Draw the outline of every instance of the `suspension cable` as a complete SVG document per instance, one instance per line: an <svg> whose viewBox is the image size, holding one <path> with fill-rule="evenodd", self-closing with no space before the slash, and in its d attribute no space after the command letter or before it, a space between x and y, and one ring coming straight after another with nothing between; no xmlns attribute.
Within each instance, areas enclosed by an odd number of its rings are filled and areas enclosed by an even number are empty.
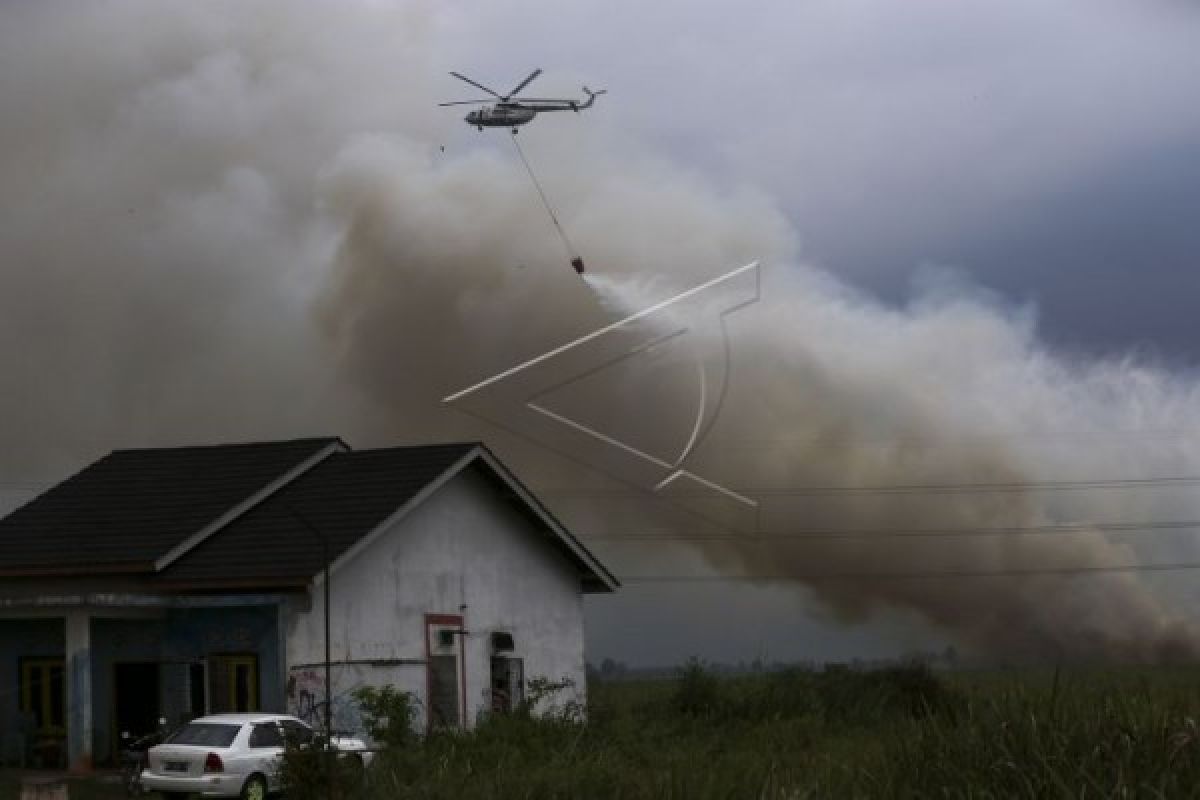
<svg viewBox="0 0 1200 800"><path fill-rule="evenodd" d="M543 189L541 184L533 170L522 149L515 133L510 133L511 140L543 204L546 209L555 228L574 266L578 263L582 263L581 259L561 224Z"/></svg>

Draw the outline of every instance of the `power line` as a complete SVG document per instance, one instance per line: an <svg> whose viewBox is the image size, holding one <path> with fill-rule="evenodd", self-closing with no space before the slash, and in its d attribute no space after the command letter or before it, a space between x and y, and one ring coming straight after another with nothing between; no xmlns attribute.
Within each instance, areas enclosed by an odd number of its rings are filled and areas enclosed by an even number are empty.
<svg viewBox="0 0 1200 800"><path fill-rule="evenodd" d="M763 544L775 539L794 541L869 538L947 538L1022 535L1064 535L1099 532L1129 534L1163 530L1179 530L1200 529L1200 520L1187 520L1140 523L1107 523L975 528L839 530L835 529L815 529L792 531L760 532L715 532L696 533L661 531L638 533L597 534L585 537L590 541L736 541L748 544Z"/></svg>
<svg viewBox="0 0 1200 800"><path fill-rule="evenodd" d="M905 484L854 486L770 487L736 487L736 491L762 496L796 496L854 494L952 493L994 492L1061 491L1099 489L1131 489L1151 487L1200 485L1200 476L1185 475L1144 478L1134 478L1000 482ZM632 487L628 489L560 489L546 488L534 489L538 497L602 497L643 496L652 490ZM53 485L0 481L0 489L42 490ZM692 495L708 497L712 493L705 491L671 492L672 497Z"/></svg>
<svg viewBox="0 0 1200 800"><path fill-rule="evenodd" d="M1130 440L1167 440L1172 443L1181 438L1194 438L1200 435L1200 428L1156 428L1115 430L1078 430L1001 432L955 435L834 437L825 435L800 433L745 437L728 437L708 442L711 447L722 450L764 449L783 443L815 448L828 448L832 449L899 445L921 447L965 446L991 442L1035 440L1040 443L1056 440L1058 444L1077 443L1099 440L1125 441Z"/></svg>
<svg viewBox="0 0 1200 800"><path fill-rule="evenodd" d="M1200 485L1200 476L1163 476L1150 478L1104 479L1069 481L1046 481L908 484L853 486L825 486L784 488L776 487L734 487L735 491L748 495L764 497L779 496L817 496L821 495L910 494L1004 493L1104 489L1132 489L1158 487ZM534 492L541 497L603 497L642 496L650 491L631 491L618 489L570 490L541 489ZM711 497L711 492L694 491L690 492L671 492L671 497L690 496Z"/></svg>
<svg viewBox="0 0 1200 800"><path fill-rule="evenodd" d="M954 570L902 572L821 572L785 574L734 575L619 575L622 584L678 583L682 584L707 583L787 582L803 582L810 583L831 581L972 579L977 578L1070 577L1123 573L1188 571L1200 569L1200 562L1138 564L1010 570Z"/></svg>

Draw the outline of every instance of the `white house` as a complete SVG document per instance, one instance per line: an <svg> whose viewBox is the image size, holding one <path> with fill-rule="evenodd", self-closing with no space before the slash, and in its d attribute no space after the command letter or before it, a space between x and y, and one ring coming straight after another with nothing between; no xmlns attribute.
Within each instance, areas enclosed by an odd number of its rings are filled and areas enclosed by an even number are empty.
<svg viewBox="0 0 1200 800"><path fill-rule="evenodd" d="M483 714L515 708L533 677L564 684L560 701L585 699L582 594L614 591L618 582L482 444L470 443L353 451L336 438L113 452L0 521L0 685L16 689L0 695L0 759L30 758L82 767L114 757L119 732L149 730L160 715L172 720L223 710L287 710L320 724L324 710L326 646L329 650L334 728L357 729L359 722L350 694L359 685L394 685L416 695L422 727L471 726ZM330 597L326 642L325 593Z"/></svg>

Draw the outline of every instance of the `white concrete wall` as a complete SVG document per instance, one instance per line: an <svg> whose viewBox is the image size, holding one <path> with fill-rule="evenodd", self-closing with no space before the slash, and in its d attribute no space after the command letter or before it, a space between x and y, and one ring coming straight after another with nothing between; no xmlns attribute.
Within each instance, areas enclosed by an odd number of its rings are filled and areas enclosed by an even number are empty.
<svg viewBox="0 0 1200 800"><path fill-rule="evenodd" d="M494 630L511 632L516 646L513 655L524 659L525 679L540 677L575 682L574 699L583 701L585 688L582 598L579 578L573 566L518 509L514 501L502 498L485 477L470 469L457 476L332 575L331 590L332 661L375 659L424 659L425 614L461 614L469 634L465 640L465 705L468 724L489 707L490 635ZM287 632L288 665L323 662L323 596L318 586L309 612L292 613ZM425 671L423 666L373 670L425 701Z"/></svg>

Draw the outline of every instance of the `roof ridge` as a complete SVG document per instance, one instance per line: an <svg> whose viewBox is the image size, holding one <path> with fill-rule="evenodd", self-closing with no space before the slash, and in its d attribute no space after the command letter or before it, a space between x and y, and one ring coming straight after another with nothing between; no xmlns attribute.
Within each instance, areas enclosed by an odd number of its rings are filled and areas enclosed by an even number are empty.
<svg viewBox="0 0 1200 800"><path fill-rule="evenodd" d="M465 440L450 442L434 442L421 444L393 445L350 450L348 454L358 454L388 452L410 450L439 448L446 449L456 448L467 449L484 446L484 442L477 440Z"/></svg>
<svg viewBox="0 0 1200 800"><path fill-rule="evenodd" d="M331 444L337 442L348 450L351 449L340 436L313 436L284 439L277 439L197 444L170 445L160 446L125 448L115 448L100 460L119 453L132 453L163 452L185 450L198 450L263 446L274 446L290 444L315 443L322 442Z"/></svg>
<svg viewBox="0 0 1200 800"><path fill-rule="evenodd" d="M338 438L314 441L327 441L322 448L276 477L244 499L226 510L183 541L154 561L155 572L160 572L246 513L260 505L329 458L340 454L346 445Z"/></svg>

